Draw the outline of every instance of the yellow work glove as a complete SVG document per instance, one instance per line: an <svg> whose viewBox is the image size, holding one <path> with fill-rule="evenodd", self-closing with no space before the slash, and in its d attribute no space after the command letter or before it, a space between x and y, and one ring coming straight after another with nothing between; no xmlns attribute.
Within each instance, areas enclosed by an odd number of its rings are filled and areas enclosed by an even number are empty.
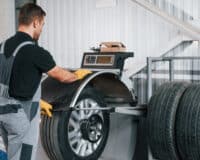
<svg viewBox="0 0 200 160"><path fill-rule="evenodd" d="M78 70L73 73L77 76L78 81L79 80L81 80L82 79L89 74L93 73L89 70L85 69L78 69Z"/></svg>
<svg viewBox="0 0 200 160"><path fill-rule="evenodd" d="M52 113L51 110L53 109L52 105L41 99L40 101L41 113L42 114L49 116L47 117L52 117Z"/></svg>

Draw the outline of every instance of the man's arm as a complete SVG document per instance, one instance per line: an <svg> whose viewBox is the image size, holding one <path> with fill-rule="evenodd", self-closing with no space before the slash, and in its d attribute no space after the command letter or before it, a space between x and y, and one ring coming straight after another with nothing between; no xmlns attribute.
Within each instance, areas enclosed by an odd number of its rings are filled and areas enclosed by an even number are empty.
<svg viewBox="0 0 200 160"><path fill-rule="evenodd" d="M74 81L82 79L89 74L93 73L89 70L85 69L79 69L74 72L71 72L58 66L56 66L54 67L47 72L48 75L53 78L63 83L67 83L74 82ZM46 114L50 117L52 117L52 113L51 112L52 108L53 108L51 104L48 103L43 100L40 100L40 106L43 112L41 113Z"/></svg>
<svg viewBox="0 0 200 160"><path fill-rule="evenodd" d="M58 66L56 66L54 67L47 72L48 75L53 78L63 83L68 83L73 82L77 80L78 80L78 76L76 74L62 68ZM41 99L40 101L41 113L45 115L48 115L48 117L52 117L52 112L53 106L47 102Z"/></svg>
<svg viewBox="0 0 200 160"><path fill-rule="evenodd" d="M37 68L39 68L41 72L46 73L51 77L63 83L67 83L74 82L74 81L83 79L86 76L91 73L91 71L84 69L78 69L77 71L73 72L71 72L56 65L55 60L54 62L53 58L48 51L43 49L44 48L39 47L37 49L36 47L35 53L37 53L38 54L33 54L34 58L33 56L34 65L35 64Z"/></svg>
<svg viewBox="0 0 200 160"><path fill-rule="evenodd" d="M78 80L78 79L77 75L69 71L58 66L56 66L54 67L46 73L51 77L54 78L63 83L68 83L73 82L77 80Z"/></svg>

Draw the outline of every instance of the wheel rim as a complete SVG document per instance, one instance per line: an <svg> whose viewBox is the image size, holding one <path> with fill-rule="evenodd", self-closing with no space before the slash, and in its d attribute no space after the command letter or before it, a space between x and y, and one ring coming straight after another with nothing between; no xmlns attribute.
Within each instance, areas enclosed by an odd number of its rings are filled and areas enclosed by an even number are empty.
<svg viewBox="0 0 200 160"><path fill-rule="evenodd" d="M100 144L101 141L103 136L103 124L104 120L103 116L102 111L96 110L75 110L77 111L72 111L69 119L68 128L68 140L71 148L75 154L81 157L86 157L94 153L97 149ZM95 100L87 98L80 101L79 102L76 106L81 109L82 108L93 108L100 107L98 103ZM98 120L97 121L97 122L94 121Z"/></svg>

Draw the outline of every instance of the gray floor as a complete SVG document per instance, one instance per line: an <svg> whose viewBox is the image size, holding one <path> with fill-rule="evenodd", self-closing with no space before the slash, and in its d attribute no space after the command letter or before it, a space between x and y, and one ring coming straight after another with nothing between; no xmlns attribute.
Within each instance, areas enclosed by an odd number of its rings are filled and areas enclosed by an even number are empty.
<svg viewBox="0 0 200 160"><path fill-rule="evenodd" d="M108 140L108 142L104 151L100 159L98 160L132 160L133 154L134 154L136 139L136 128L137 122L133 117L129 116L122 115L114 113L114 114L111 115L111 128ZM38 152L37 156L37 160L49 160L44 151L40 142L39 143Z"/></svg>

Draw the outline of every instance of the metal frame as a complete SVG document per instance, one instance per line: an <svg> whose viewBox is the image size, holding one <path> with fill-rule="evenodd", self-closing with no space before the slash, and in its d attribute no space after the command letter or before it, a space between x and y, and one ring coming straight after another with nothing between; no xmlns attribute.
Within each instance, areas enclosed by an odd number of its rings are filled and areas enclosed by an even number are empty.
<svg viewBox="0 0 200 160"><path fill-rule="evenodd" d="M110 106L106 107L102 107L88 108L78 108L74 107L73 110L99 110L108 112L112 112L128 115L134 116L138 116L141 117L146 116L147 109L146 105L141 105L133 107L131 107L127 105L127 106L120 107L116 106L114 107Z"/></svg>
<svg viewBox="0 0 200 160"><path fill-rule="evenodd" d="M195 41L190 38L190 37L183 35L177 35L176 37L171 40L171 41L166 44L162 46L159 46L161 47L157 50L149 52L152 54L150 55L154 55L158 56L158 57L166 54L174 49L185 42L190 42L190 44L191 44ZM143 64L138 67L140 72L146 65L145 61L144 64ZM199 50L200 48L200 42L199 44ZM135 75L135 74L136 73L132 74Z"/></svg>
<svg viewBox="0 0 200 160"><path fill-rule="evenodd" d="M169 63L169 81L173 81L174 79L174 61L177 60L200 60L200 57L196 57L187 56L183 57L147 57L147 96L148 100L151 98L152 94L152 64L153 62L168 61Z"/></svg>

